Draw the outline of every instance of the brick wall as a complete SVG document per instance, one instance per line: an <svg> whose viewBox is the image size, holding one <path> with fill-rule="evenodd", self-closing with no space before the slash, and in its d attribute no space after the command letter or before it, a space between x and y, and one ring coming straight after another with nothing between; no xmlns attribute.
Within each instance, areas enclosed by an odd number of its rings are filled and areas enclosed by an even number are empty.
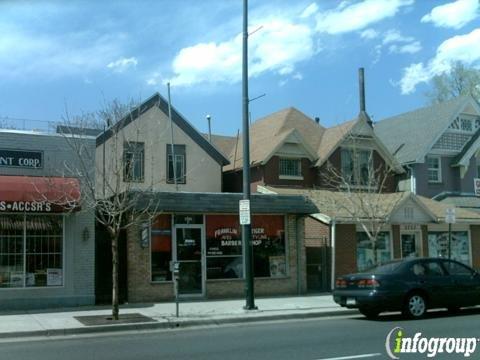
<svg viewBox="0 0 480 360"><path fill-rule="evenodd" d="M480 270L480 225L471 225L470 228L471 239L472 259L472 267L478 270Z"/></svg>
<svg viewBox="0 0 480 360"><path fill-rule="evenodd" d="M336 224L335 249L335 276L343 275L345 274L357 272L356 259L356 224Z"/></svg>
<svg viewBox="0 0 480 360"><path fill-rule="evenodd" d="M422 254L419 254L424 257L428 257L429 256L428 245L428 226L426 225L421 225L422 249Z"/></svg>
<svg viewBox="0 0 480 360"><path fill-rule="evenodd" d="M317 220L310 217L306 217L305 220L305 247L320 247L328 245L330 241L330 229L329 225L327 225Z"/></svg>
<svg viewBox="0 0 480 360"><path fill-rule="evenodd" d="M129 302L148 302L173 300L173 286L171 282L159 283L151 283L150 260L150 248L141 248L139 239L140 233L138 228L133 227L127 231L127 246L128 296ZM302 293L306 291L305 250L301 239L300 253L297 253L297 232L303 235L303 219L297 222L297 216L289 215L286 222L288 270L288 277L271 279L263 278L255 279L255 292L258 296L297 294L298 286ZM244 296L244 280L206 280L206 294L208 298L228 298ZM297 283L297 260L300 260L300 284Z"/></svg>

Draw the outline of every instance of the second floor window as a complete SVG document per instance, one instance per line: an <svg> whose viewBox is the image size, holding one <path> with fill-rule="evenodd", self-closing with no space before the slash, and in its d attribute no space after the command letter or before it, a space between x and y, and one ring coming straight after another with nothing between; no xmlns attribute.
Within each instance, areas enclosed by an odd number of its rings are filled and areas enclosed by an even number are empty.
<svg viewBox="0 0 480 360"><path fill-rule="evenodd" d="M373 186L371 177L373 170L372 150L366 149L341 149L341 174L343 181L353 185Z"/></svg>
<svg viewBox="0 0 480 360"><path fill-rule="evenodd" d="M175 183L175 177L176 179L176 183L181 184L186 184L186 156L185 145L174 145L173 154L172 153L172 148L171 144L167 144L167 183ZM173 170L175 165L175 171Z"/></svg>
<svg viewBox="0 0 480 360"><path fill-rule="evenodd" d="M428 178L428 182L436 183L441 182L441 164L440 157L434 156L427 157Z"/></svg>
<svg viewBox="0 0 480 360"><path fill-rule="evenodd" d="M302 176L301 167L301 160L299 159L285 158L281 158L279 161L279 176L300 177Z"/></svg>
<svg viewBox="0 0 480 360"><path fill-rule="evenodd" d="M124 182L142 182L144 179L144 143L138 142L124 142L124 152L123 156L124 168Z"/></svg>

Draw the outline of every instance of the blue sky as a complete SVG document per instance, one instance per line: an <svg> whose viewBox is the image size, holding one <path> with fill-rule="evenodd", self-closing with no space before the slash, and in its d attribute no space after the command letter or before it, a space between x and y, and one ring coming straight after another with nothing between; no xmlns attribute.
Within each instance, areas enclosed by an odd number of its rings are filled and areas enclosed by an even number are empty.
<svg viewBox="0 0 480 360"><path fill-rule="evenodd" d="M241 62L242 0L77 1L0 1L0 117L58 121L67 109L72 114L97 110L104 103L116 98L122 101L145 99L157 91L166 96L166 82L171 81L173 105L201 131L206 131L205 115L211 114L213 132L233 135L241 125ZM358 67L365 67L366 79L367 109L375 121L424 105L427 101L424 94L433 75L448 71L451 61L459 60L477 68L480 64L480 6L478 0L439 1L427 0L366 0L360 1L292 0L249 0L251 31L263 26L250 37L250 94L252 98L266 93L265 97L251 103L252 119L257 118L290 106L296 107L311 117L319 116L324 126L332 126L352 118L358 113Z"/></svg>

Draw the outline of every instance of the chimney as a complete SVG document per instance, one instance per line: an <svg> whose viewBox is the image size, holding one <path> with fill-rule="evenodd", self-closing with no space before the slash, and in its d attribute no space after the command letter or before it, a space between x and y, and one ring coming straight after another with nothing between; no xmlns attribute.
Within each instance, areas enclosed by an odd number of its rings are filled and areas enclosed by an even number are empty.
<svg viewBox="0 0 480 360"><path fill-rule="evenodd" d="M366 112L365 97L365 85L364 72L364 68L362 67L358 69L359 75L359 94L360 112L359 116L365 116L369 125L373 127L373 123L372 121Z"/></svg>
<svg viewBox="0 0 480 360"><path fill-rule="evenodd" d="M360 108L360 112L363 113L366 111L365 106L365 91L364 72L364 68L362 67L363 68L359 68L359 94Z"/></svg>
<svg viewBox="0 0 480 360"><path fill-rule="evenodd" d="M320 125L320 118L319 117L315 117L315 121L317 125Z"/></svg>

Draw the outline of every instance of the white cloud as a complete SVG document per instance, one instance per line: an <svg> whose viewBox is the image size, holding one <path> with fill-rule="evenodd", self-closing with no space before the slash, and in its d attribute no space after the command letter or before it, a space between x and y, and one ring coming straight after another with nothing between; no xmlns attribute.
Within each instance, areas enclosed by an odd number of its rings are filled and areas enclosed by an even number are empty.
<svg viewBox="0 0 480 360"><path fill-rule="evenodd" d="M430 22L439 27L443 27L459 29L479 16L480 12L480 2L477 0L457 0L457 1L434 7L430 12L422 17L421 22L426 23Z"/></svg>
<svg viewBox="0 0 480 360"><path fill-rule="evenodd" d="M121 73L125 71L129 68L132 67L136 67L138 63L137 59L134 57L127 58L123 57L113 62L110 62L107 66L107 68L111 69L115 72Z"/></svg>
<svg viewBox="0 0 480 360"><path fill-rule="evenodd" d="M108 59L118 57L121 50L120 45L124 39L123 34L100 35L91 31L57 34L49 34L35 33L11 26L0 26L0 72L0 76L7 78L26 78L34 76L47 76L51 78L59 76L77 74L85 75L92 71L104 69Z"/></svg>
<svg viewBox="0 0 480 360"><path fill-rule="evenodd" d="M318 12L319 9L317 4L316 3L312 3L306 8L305 9L300 16L301 18L305 18L309 17L314 14Z"/></svg>
<svg viewBox="0 0 480 360"><path fill-rule="evenodd" d="M405 45L398 45L394 44L389 47L389 52L391 53L406 54L406 53L411 54L419 52L422 48L422 47L419 41L415 41Z"/></svg>
<svg viewBox="0 0 480 360"><path fill-rule="evenodd" d="M263 23L263 28L249 39L249 76L257 76L268 71L272 71L282 75L288 75L294 72L297 63L311 58L315 52L312 32L308 26L301 24L296 24L284 18L273 18ZM238 82L241 78L241 56L242 36L240 34L228 40L218 43L213 42L207 43L202 43L189 47L181 49L174 59L172 64L174 75L170 80L172 84L189 86L197 83Z"/></svg>
<svg viewBox="0 0 480 360"><path fill-rule="evenodd" d="M379 34L376 30L369 28L371 29L367 29L361 32L360 35L361 38L369 40L377 38L379 35Z"/></svg>
<svg viewBox="0 0 480 360"><path fill-rule="evenodd" d="M388 52L391 54L413 54L418 52L422 50L422 46L420 42L413 37L404 35L396 29L390 29L384 33L381 43L375 46L374 50L375 57L373 61L373 64L377 63L381 57L383 48L388 46Z"/></svg>
<svg viewBox="0 0 480 360"><path fill-rule="evenodd" d="M382 41L384 45L397 42L406 43L413 42L415 39L412 37L407 36L403 36L398 30L394 29L391 29L386 32Z"/></svg>
<svg viewBox="0 0 480 360"><path fill-rule="evenodd" d="M335 9L322 11L315 1L303 8L278 9L274 12L265 11L252 14L251 30L257 29L259 25L263 25L261 29L249 38L249 74L253 77L269 72L285 77L296 75L299 63L306 61L322 50L322 37L348 32L361 31L360 36L366 39L372 39L381 35L374 29L365 29L370 25L393 16L403 8L412 4L414 0L364 0L360 2L342 1ZM235 83L241 80L241 61L242 35L239 34L220 42L202 42L183 48L176 53L171 65L172 75L165 77L153 74L147 78L147 84L154 85L168 81L177 86L190 86L201 83ZM401 48L391 50L399 53L416 52L420 47L420 43L408 46L416 40L410 37L408 42L404 41Z"/></svg>
<svg viewBox="0 0 480 360"><path fill-rule="evenodd" d="M402 94L409 94L415 91L417 85L423 82L428 82L432 77L449 71L453 62L460 61L468 65L474 65L480 62L480 28L478 28L467 34L455 36L446 40L438 47L435 55L427 64L419 63L412 64L404 69L403 77L400 81L401 90Z"/></svg>
<svg viewBox="0 0 480 360"><path fill-rule="evenodd" d="M365 0L358 3L350 4L346 2L342 2L336 9L317 14L317 31L324 32L331 34L337 34L360 30L364 29L370 25L395 15L401 8L412 4L414 0Z"/></svg>

